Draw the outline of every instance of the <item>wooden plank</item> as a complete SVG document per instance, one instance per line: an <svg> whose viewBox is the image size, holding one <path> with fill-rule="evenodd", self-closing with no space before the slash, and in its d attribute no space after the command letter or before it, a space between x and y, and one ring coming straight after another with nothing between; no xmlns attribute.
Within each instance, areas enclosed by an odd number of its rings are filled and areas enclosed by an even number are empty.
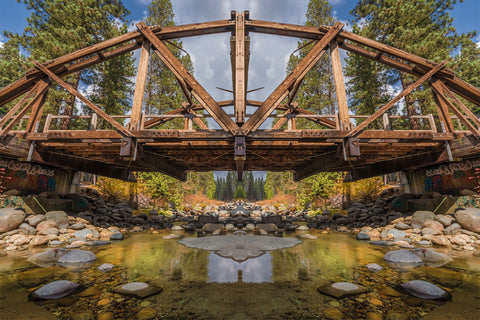
<svg viewBox="0 0 480 320"><path fill-rule="evenodd" d="M231 132L234 134L238 133L239 129L235 122L227 116L225 112L208 93L196 80L169 50L142 21L136 25L137 27L152 44L155 49L155 52L169 69L171 70L178 79L183 79L191 89L194 96L211 115L216 122L221 126L224 131Z"/></svg>
<svg viewBox="0 0 480 320"><path fill-rule="evenodd" d="M22 97L20 101L5 114L0 120L0 128L1 128L18 112L33 95L37 92L40 84L40 82L38 82L29 92Z"/></svg>
<svg viewBox="0 0 480 320"><path fill-rule="evenodd" d="M339 121L342 129L346 130L350 130L352 127L348 108L347 99L344 81L340 55L337 40L335 39L331 41L330 46L332 69L334 78L336 94L339 113Z"/></svg>
<svg viewBox="0 0 480 320"><path fill-rule="evenodd" d="M340 32L343 27L343 23L337 22L333 28L320 40L318 42L306 56L282 82L256 111L253 115L241 128L243 135L247 135L252 131L257 130L260 126L276 108L286 96L294 83L299 79L302 79L306 74L323 55L327 51L325 49L333 38Z"/></svg>
<svg viewBox="0 0 480 320"><path fill-rule="evenodd" d="M125 136L131 137L132 136L131 132L127 130L121 125L102 110L86 98L74 88L70 85L62 80L56 75L46 67L35 61L34 60L35 65L43 72L51 78L51 79L59 84L72 94L82 101L96 113L119 131Z"/></svg>
<svg viewBox="0 0 480 320"><path fill-rule="evenodd" d="M440 82L439 81L439 86L443 89L443 93L445 94L452 99L455 104L464 112L466 116L474 122L477 126L478 127L480 127L480 120L476 114L475 114L464 104L450 91L444 83Z"/></svg>
<svg viewBox="0 0 480 320"><path fill-rule="evenodd" d="M455 131L450 113L447 105L438 95L435 90L432 89L432 93L435 101L436 102L437 112L440 120L441 128L439 129L443 129L447 132L453 132ZM429 83L432 88L433 88L433 83L431 80ZM436 79L434 82L437 81Z"/></svg>
<svg viewBox="0 0 480 320"><path fill-rule="evenodd" d="M245 121L246 105L246 80L247 80L245 60L246 51L245 46L245 18L243 12L237 12L235 18L235 41L234 54L232 57L232 63L234 67L234 71L232 69L234 96L235 122L242 125Z"/></svg>
<svg viewBox="0 0 480 320"><path fill-rule="evenodd" d="M404 97L420 85L431 77L437 72L443 68L447 61L443 61L428 72L415 82L406 88L398 95L378 110L372 115L357 126L355 129L351 130L348 136L352 137L356 135L363 130L370 124L383 114Z"/></svg>
<svg viewBox="0 0 480 320"><path fill-rule="evenodd" d="M150 44L148 40L144 40L142 46L138 69L135 89L132 107L131 113L130 124L130 128L134 130L139 129L139 123L142 111L143 101L145 90L150 54Z"/></svg>

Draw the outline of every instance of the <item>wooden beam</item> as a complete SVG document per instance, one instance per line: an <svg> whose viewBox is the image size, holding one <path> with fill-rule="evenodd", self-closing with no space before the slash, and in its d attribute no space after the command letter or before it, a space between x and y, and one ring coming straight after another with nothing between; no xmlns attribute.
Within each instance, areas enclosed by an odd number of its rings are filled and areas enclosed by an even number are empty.
<svg viewBox="0 0 480 320"><path fill-rule="evenodd" d="M327 51L325 49L333 38L340 32L344 25L338 21L326 35L320 40L318 42L306 56L285 79L272 93L265 101L255 112L251 118L241 127L243 135L247 135L252 131L257 130L260 126L268 117L288 94L292 87L298 79L303 79L306 74L323 55Z"/></svg>
<svg viewBox="0 0 480 320"><path fill-rule="evenodd" d="M246 83L248 75L246 74L247 68L246 64L247 60L246 46L245 17L243 12L236 12L235 19L235 23L234 44L232 47L233 51L231 55L232 63L232 75L234 95L235 122L242 125L245 121L246 105Z"/></svg>
<svg viewBox="0 0 480 320"><path fill-rule="evenodd" d="M221 126L224 131L231 132L234 134L238 134L239 129L235 122L231 119L228 116L225 112L208 93L186 69L170 51L143 22L139 22L136 26L152 44L155 49L155 52L169 69L173 72L177 79L182 79L191 89L194 96L211 115L217 123Z"/></svg>
<svg viewBox="0 0 480 320"><path fill-rule="evenodd" d="M135 89L132 107L131 114L130 123L129 127L133 130L139 130L139 123L142 111L143 100L145 92L146 81L147 77L149 60L150 54L150 44L148 40L144 40L142 46L138 69Z"/></svg>
<svg viewBox="0 0 480 320"><path fill-rule="evenodd" d="M378 110L372 115L361 123L354 129L349 132L348 137L352 137L357 135L369 125L404 97L424 82L426 81L445 66L446 62L445 60L433 68L414 83L406 88L398 95Z"/></svg>
<svg viewBox="0 0 480 320"><path fill-rule="evenodd" d="M475 114L453 94L445 84L441 82L439 82L440 87L443 89L443 93L445 94L452 99L455 104L464 112L466 116L474 122L477 126L478 127L480 127L480 120L476 114Z"/></svg>
<svg viewBox="0 0 480 320"><path fill-rule="evenodd" d="M29 120L25 131L28 132L32 132L36 129L37 124L41 119L42 114L45 101L48 93L48 89L50 86L50 80L48 79L42 79L39 83L47 82L45 83L49 86L43 92L41 98L36 101L32 107Z"/></svg>
<svg viewBox="0 0 480 320"><path fill-rule="evenodd" d="M46 81L41 81L38 86L37 88L35 97L27 103L27 105L21 110L19 112L3 129L0 133L0 139L6 136L11 129L15 126L32 107L33 106L41 99L42 99L43 94L48 90L49 86L48 82Z"/></svg>
<svg viewBox="0 0 480 320"><path fill-rule="evenodd" d="M1 128L20 110L22 106L24 106L27 101L36 93L39 87L40 83L39 81L29 92L25 94L15 106L10 109L0 120L0 128Z"/></svg>
<svg viewBox="0 0 480 320"><path fill-rule="evenodd" d="M34 64L43 72L47 75L54 81L58 83L68 91L79 99L89 107L96 113L124 135L130 137L132 136L131 132L127 130L121 125L101 109L94 104L86 98L83 95L70 85L62 80L56 75L46 67L35 61L34 60Z"/></svg>
<svg viewBox="0 0 480 320"><path fill-rule="evenodd" d="M452 120L450 114L448 106L445 101L441 98L433 88L436 84L438 82L442 82L438 79L432 78L429 82L431 89L432 87L432 92L434 99L436 103L437 111L440 121L441 127L439 128L443 131L448 132L453 132L455 131ZM441 90L441 89L442 88L438 87L437 88Z"/></svg>
<svg viewBox="0 0 480 320"><path fill-rule="evenodd" d="M140 145L138 151L138 158L136 163L147 167L152 171L156 171L161 172L167 175L177 179L181 181L186 181L187 176L184 168L180 168L171 163L170 161L145 149Z"/></svg>
<svg viewBox="0 0 480 320"><path fill-rule="evenodd" d="M329 171L329 169L333 163L340 163L344 161L336 157L337 151L334 151L327 154L320 154L316 157L312 159L309 163L300 168L296 169L294 176L294 181L299 181L306 178L311 176L319 172L325 171Z"/></svg>
<svg viewBox="0 0 480 320"><path fill-rule="evenodd" d="M339 120L341 127L340 129L346 130L350 130L352 126L349 113L346 93L341 62L337 40L335 39L331 41L330 46L332 68L335 85L339 116Z"/></svg>
<svg viewBox="0 0 480 320"><path fill-rule="evenodd" d="M438 83L436 83L432 85L432 90L434 90L439 97L448 107L461 121L472 133L477 139L480 138L480 133L478 129L473 125L468 120L454 105L443 93L443 87Z"/></svg>

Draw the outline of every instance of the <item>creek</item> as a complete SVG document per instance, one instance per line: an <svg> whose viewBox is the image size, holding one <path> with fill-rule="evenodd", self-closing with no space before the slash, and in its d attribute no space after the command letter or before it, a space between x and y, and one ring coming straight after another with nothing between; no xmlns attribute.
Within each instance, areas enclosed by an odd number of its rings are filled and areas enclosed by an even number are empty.
<svg viewBox="0 0 480 320"><path fill-rule="evenodd" d="M257 257L238 262L209 251L189 248L173 240L162 239L169 231L155 233L128 233L123 241L92 249L98 260L77 270L56 267L39 268L24 259L35 250L10 253L0 258L0 319L79 319L152 319L208 319L421 319L478 319L480 315L480 256L470 253L449 251L455 261L441 267L400 268L385 263L382 258L389 248L375 246L356 240L354 234L314 231L309 233L319 237L314 240L303 240L301 244L290 248L267 252ZM41 285L57 279L71 280L82 285L81 290L65 298L41 302L28 301L28 293ZM397 289L400 284L411 280L425 280L440 286L450 292L452 297L450 301L440 302L415 298ZM143 300L120 295L110 290L114 287L127 282L147 282L160 286L164 291ZM317 289L328 282L353 282L366 287L369 292L338 300L320 293ZM95 268L102 263L111 263L115 265L111 272L103 273ZM376 262L385 268L377 273L370 272L364 265ZM35 283L24 286L30 276ZM193 232L186 237L196 236ZM284 237L294 237L293 233Z"/></svg>

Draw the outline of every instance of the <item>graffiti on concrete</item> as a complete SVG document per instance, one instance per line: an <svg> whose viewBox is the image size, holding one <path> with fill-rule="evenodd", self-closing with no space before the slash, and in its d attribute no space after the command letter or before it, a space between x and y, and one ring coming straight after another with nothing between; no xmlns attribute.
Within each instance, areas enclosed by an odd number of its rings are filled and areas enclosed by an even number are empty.
<svg viewBox="0 0 480 320"><path fill-rule="evenodd" d="M46 191L55 191L56 188L55 173L54 169L35 164L18 162L13 160L0 160L0 192L13 189L16 189L25 193L33 193L37 194Z"/></svg>
<svg viewBox="0 0 480 320"><path fill-rule="evenodd" d="M454 194L464 189L476 190L479 185L480 181L475 174L476 168L480 167L480 160L468 161L470 160L462 162L445 165L441 165L435 168L426 170L426 178L424 182L424 187L425 191L433 191L445 194Z"/></svg>

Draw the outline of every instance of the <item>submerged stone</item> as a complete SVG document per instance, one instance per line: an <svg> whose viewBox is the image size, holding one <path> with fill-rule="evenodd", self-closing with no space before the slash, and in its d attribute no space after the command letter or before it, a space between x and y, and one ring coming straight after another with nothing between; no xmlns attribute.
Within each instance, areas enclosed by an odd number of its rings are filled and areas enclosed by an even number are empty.
<svg viewBox="0 0 480 320"><path fill-rule="evenodd" d="M444 300L449 298L450 296L448 292L444 290L437 286L425 281L421 280L414 280L403 284L402 283L401 287L414 296L419 298L426 299L433 299Z"/></svg>
<svg viewBox="0 0 480 320"><path fill-rule="evenodd" d="M34 299L42 300L57 299L62 298L66 296L79 287L79 285L73 282L65 280L58 280L45 285L31 293L31 298Z"/></svg>
<svg viewBox="0 0 480 320"><path fill-rule="evenodd" d="M95 254L93 252L84 250L76 249L75 249L62 256L59 260L58 258L58 263L65 264L82 264L92 262L96 260L97 258Z"/></svg>
<svg viewBox="0 0 480 320"><path fill-rule="evenodd" d="M113 289L114 292L122 294L139 298L145 298L161 292L161 288L154 287L142 282L134 282L130 283L118 286Z"/></svg>
<svg viewBox="0 0 480 320"><path fill-rule="evenodd" d="M366 265L367 269L368 269L373 272L378 272L382 270L384 268L378 264L375 263L371 263Z"/></svg>
<svg viewBox="0 0 480 320"><path fill-rule="evenodd" d="M103 272L108 272L114 268L114 265L109 263L105 263L101 264L101 265L97 267L97 269Z"/></svg>
<svg viewBox="0 0 480 320"><path fill-rule="evenodd" d="M318 290L323 293L327 295L338 299L363 293L369 291L365 287L355 284L347 282L338 282L326 287L320 288Z"/></svg>
<svg viewBox="0 0 480 320"><path fill-rule="evenodd" d="M399 249L401 250L397 250L391 251L386 253L383 259L388 262L389 262L397 264L419 264L423 262L421 258L414 254L410 251L405 249Z"/></svg>

